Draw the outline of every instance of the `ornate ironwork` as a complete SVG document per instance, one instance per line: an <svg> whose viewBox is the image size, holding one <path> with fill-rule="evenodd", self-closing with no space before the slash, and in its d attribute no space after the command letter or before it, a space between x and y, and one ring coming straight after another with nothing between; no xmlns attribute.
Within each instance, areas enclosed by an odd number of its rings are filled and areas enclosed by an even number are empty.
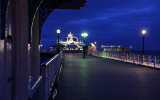
<svg viewBox="0 0 160 100"><path fill-rule="evenodd" d="M40 18L40 34L41 34L43 27L44 24L47 18L52 11L62 4L66 2L73 1L75 0L44 0L40 7L40 12L39 10ZM84 7L86 2L88 1L86 0L81 0L81 7Z"/></svg>
<svg viewBox="0 0 160 100"><path fill-rule="evenodd" d="M41 34L43 27L44 24L47 18L51 12L62 4L66 2L71 2L75 0L31 0L30 3L29 12L30 10L30 19L29 17L30 21L29 24L30 30L29 28L30 32L29 41L31 41L31 33L32 27L34 20L34 19L36 15L38 11L39 13L40 22L39 27L40 37L41 39ZM86 4L84 3L88 0L80 0L81 4L80 6L82 7Z"/></svg>
<svg viewBox="0 0 160 100"><path fill-rule="evenodd" d="M35 15L36 17L37 12L39 12L40 22L39 31L40 29L40 36L41 34L41 33L43 26L45 22L45 21L49 15L54 9L58 7L62 4L66 2L71 2L76 0L28 0L29 6L29 35L30 33L29 37L29 41L31 40L31 36L32 26L34 21ZM7 8L8 0L0 0L0 29L1 27L0 31L1 29L0 35L0 39L4 39L5 37L6 18ZM84 5L87 0L81 0L79 1L83 4L80 6L84 6ZM10 0L13 2L14 2L14 0Z"/></svg>
<svg viewBox="0 0 160 100"><path fill-rule="evenodd" d="M39 10L39 8L41 4L43 1L44 0L29 0L29 33L28 37L29 43L31 43L32 33L32 28L35 16L36 16L36 14Z"/></svg>
<svg viewBox="0 0 160 100"><path fill-rule="evenodd" d="M46 20L49 15L53 10L52 8L40 8L40 27L39 25L40 30L39 28L40 34L40 41L41 39L41 34L43 27L44 24Z"/></svg>

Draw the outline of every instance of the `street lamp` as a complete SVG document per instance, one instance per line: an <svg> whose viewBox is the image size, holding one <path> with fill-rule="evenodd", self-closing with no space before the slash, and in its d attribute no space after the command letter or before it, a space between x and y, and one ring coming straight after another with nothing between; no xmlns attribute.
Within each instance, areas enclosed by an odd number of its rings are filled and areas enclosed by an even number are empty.
<svg viewBox="0 0 160 100"><path fill-rule="evenodd" d="M82 33L81 36L84 37L84 42L83 53L83 57L85 60L85 38L89 35L86 33Z"/></svg>
<svg viewBox="0 0 160 100"><path fill-rule="evenodd" d="M61 31L60 30L60 29L57 30L58 36L57 35L58 41L58 52L57 50L58 54L60 50L59 47L59 35Z"/></svg>
<svg viewBox="0 0 160 100"><path fill-rule="evenodd" d="M146 33L146 30L142 30L143 40L143 48L142 53L144 56L144 37Z"/></svg>

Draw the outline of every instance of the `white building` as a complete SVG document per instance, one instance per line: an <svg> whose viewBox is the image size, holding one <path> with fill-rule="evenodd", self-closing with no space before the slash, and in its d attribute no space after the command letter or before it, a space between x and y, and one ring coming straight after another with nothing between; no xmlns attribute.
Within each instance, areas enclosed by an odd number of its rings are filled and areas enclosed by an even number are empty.
<svg viewBox="0 0 160 100"><path fill-rule="evenodd" d="M78 48L82 48L84 45L84 43L79 41L77 37L74 37L72 33L70 31L70 34L68 34L68 37L66 37L59 43L65 46L64 48L75 48L73 49Z"/></svg>

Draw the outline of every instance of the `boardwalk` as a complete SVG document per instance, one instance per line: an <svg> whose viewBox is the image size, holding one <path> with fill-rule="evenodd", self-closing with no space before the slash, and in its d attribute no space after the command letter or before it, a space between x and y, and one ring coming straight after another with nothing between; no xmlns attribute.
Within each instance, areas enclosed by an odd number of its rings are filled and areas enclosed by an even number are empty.
<svg viewBox="0 0 160 100"><path fill-rule="evenodd" d="M134 65L107 59L86 56L88 57L86 59L82 59L82 55L78 54L67 54L66 56L65 54L65 59L63 69L60 80L60 83L58 87L58 93L56 99L57 100L160 100L160 71L148 68L138 66Z"/></svg>

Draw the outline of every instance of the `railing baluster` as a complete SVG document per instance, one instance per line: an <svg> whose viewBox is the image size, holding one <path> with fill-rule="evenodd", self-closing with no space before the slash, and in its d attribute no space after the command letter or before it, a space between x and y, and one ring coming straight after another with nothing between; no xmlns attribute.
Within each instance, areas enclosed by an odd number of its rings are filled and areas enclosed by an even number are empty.
<svg viewBox="0 0 160 100"><path fill-rule="evenodd" d="M156 67L156 55L154 58L154 67Z"/></svg>
<svg viewBox="0 0 160 100"><path fill-rule="evenodd" d="M139 54L125 53L106 52L100 53L102 52L100 52L93 53L94 55L97 54L96 56L98 56L106 58L113 59L125 62L129 62L130 63L142 65L152 67L159 68L160 66L159 56L144 55Z"/></svg>
<svg viewBox="0 0 160 100"><path fill-rule="evenodd" d="M41 94L43 95L41 99L44 100L48 100L49 96L51 93L50 89L53 87L53 83L55 83L57 75L58 75L57 72L58 74L60 69L61 65L60 67L62 60L62 52L60 53L55 56L50 60L46 62L41 65L41 72L43 80L41 88L41 90L42 90L46 91Z"/></svg>

